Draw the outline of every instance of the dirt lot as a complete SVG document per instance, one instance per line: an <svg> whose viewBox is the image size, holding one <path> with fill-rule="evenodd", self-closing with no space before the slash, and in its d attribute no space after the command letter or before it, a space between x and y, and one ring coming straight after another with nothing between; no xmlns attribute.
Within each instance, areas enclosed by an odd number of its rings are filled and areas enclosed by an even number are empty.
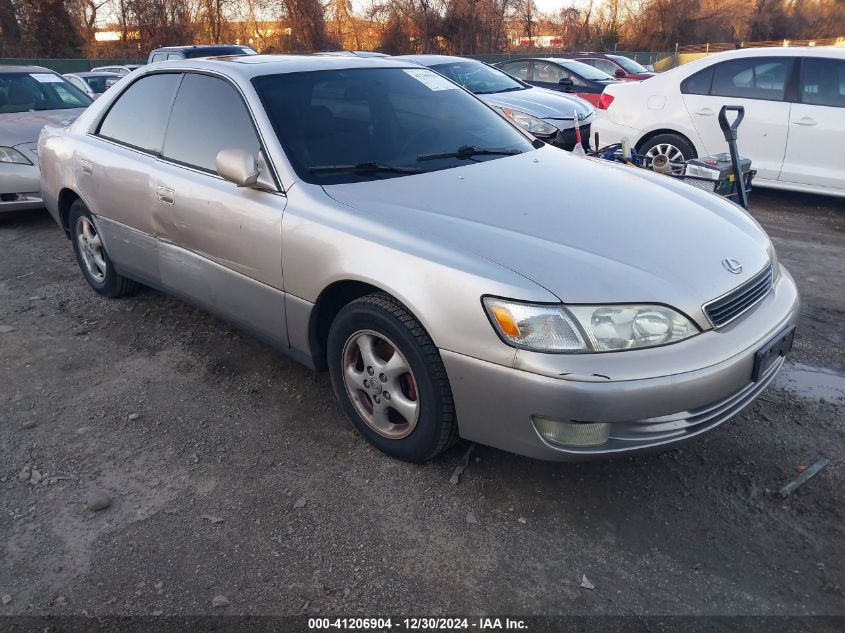
<svg viewBox="0 0 845 633"><path fill-rule="evenodd" d="M804 300L802 322L787 372L747 412L688 446L658 456L574 465L542 463L477 445L458 486L448 480L468 447L464 442L431 464L416 466L391 460L368 446L343 418L328 381L203 312L148 289L121 300L104 300L88 288L76 267L69 244L46 213L0 219L0 327L0 394L0 614L489 614L845 614L845 490L842 459L845 436L845 204L840 200L757 191L753 196L754 214L772 234L782 260L797 278ZM822 455L830 465L784 501L775 492ZM85 507L91 493L105 493L112 505L96 513ZM229 606L212 607L215 596L225 596ZM580 588L584 574L596 588Z"/></svg>

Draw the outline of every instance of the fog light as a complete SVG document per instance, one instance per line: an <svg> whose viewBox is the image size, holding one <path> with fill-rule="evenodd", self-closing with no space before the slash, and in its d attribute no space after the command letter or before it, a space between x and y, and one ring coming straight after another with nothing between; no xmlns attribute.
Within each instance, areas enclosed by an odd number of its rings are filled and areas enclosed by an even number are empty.
<svg viewBox="0 0 845 633"><path fill-rule="evenodd" d="M568 422L541 416L532 416L532 421L538 433L547 441L554 444L571 447L588 447L604 445L609 437L610 425L606 423L586 423Z"/></svg>

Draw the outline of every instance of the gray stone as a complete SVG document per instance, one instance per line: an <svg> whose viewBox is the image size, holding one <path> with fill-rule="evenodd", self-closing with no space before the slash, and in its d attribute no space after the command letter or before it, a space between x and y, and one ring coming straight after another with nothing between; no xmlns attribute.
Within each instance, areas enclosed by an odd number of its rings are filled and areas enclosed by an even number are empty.
<svg viewBox="0 0 845 633"><path fill-rule="evenodd" d="M85 508L86 510L95 512L104 510L110 507L112 503L111 497L105 493L100 491L92 493L87 497Z"/></svg>
<svg viewBox="0 0 845 633"><path fill-rule="evenodd" d="M216 595L212 600L212 607L216 608L220 608L224 607L229 606L230 602L224 595Z"/></svg>

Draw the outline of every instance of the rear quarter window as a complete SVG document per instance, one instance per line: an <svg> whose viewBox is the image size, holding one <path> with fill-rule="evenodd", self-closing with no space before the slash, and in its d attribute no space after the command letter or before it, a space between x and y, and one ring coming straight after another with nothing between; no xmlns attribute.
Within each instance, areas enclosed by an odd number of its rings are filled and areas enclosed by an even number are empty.
<svg viewBox="0 0 845 633"><path fill-rule="evenodd" d="M681 92L684 94L709 95L713 74L713 67L711 66L692 75L684 80L681 84Z"/></svg>

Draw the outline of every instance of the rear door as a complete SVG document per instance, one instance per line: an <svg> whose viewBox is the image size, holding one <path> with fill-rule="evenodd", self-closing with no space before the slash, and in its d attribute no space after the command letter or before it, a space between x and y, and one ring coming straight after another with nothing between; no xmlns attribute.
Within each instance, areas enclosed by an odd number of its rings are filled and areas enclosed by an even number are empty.
<svg viewBox="0 0 845 633"><path fill-rule="evenodd" d="M799 88L796 102L791 105L786 153L779 180L806 185L824 187L841 190L845 189L845 92L845 59L805 57L801 60Z"/></svg>
<svg viewBox="0 0 845 633"><path fill-rule="evenodd" d="M707 153L716 154L727 151L727 144L718 122L718 114L722 105L742 105L745 110L745 117L738 134L739 154L752 160L752 167L761 179L776 180L783 164L786 145L790 105L786 97L795 59L786 57L755 57L737 59L721 62L686 79L681 85L683 100Z"/></svg>
<svg viewBox="0 0 845 633"><path fill-rule="evenodd" d="M116 98L94 131L78 148L75 160L76 181L81 195L100 225L100 232L105 238L107 250L119 271L156 286L160 280L156 239L166 228L153 202L154 186L152 180L157 162L155 156L161 151L169 112L181 73L163 73L144 76L133 83Z"/></svg>
<svg viewBox="0 0 845 633"><path fill-rule="evenodd" d="M276 344L287 346L281 261L281 221L287 198L283 194L236 186L216 173L216 157L222 149L245 149L257 157L263 149L252 116L238 89L223 77L186 72L174 100L162 153L155 168L154 203L167 222L159 246L162 287L178 296L182 296ZM266 162L261 172L270 175Z"/></svg>

